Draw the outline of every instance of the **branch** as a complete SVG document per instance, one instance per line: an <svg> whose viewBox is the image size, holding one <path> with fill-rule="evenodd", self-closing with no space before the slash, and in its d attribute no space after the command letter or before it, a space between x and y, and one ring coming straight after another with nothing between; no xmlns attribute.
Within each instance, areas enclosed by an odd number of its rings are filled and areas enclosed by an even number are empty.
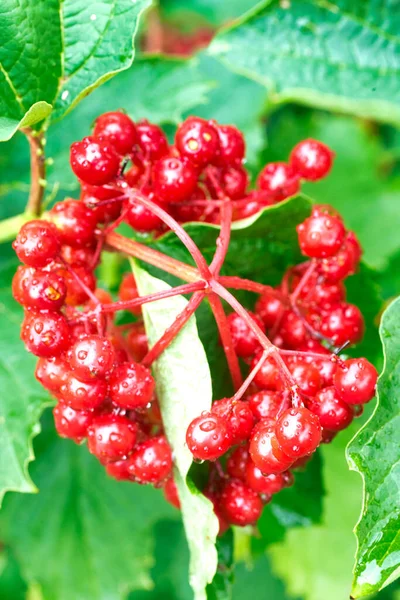
<svg viewBox="0 0 400 600"><path fill-rule="evenodd" d="M29 128L23 128L21 131L25 134L28 140L30 148L31 184L29 198L26 207L26 212L31 216L39 216L41 213L42 203L46 182L45 162L43 142L44 140L43 133L37 133Z"/></svg>

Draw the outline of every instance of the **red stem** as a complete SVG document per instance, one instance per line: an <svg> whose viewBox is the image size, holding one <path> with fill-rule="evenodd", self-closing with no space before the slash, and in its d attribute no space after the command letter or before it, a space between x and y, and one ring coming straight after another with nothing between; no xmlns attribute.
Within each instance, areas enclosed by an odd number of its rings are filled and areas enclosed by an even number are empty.
<svg viewBox="0 0 400 600"><path fill-rule="evenodd" d="M219 283L225 287L235 289L243 290L256 293L261 294L267 291L275 296L280 299L282 298L282 294L279 291L268 285L265 285L251 280L245 279L235 276L220 276L218 279Z"/></svg>
<svg viewBox="0 0 400 600"><path fill-rule="evenodd" d="M251 370L249 374L243 383L237 391L232 398L232 401L235 402L239 400L244 394L252 382L254 378L262 366L269 354L266 350L261 356L255 367Z"/></svg>
<svg viewBox="0 0 400 600"><path fill-rule="evenodd" d="M241 385L243 380L237 355L234 349L234 345L224 309L221 301L216 294L209 294L208 296L210 304L219 332L230 372L235 390L237 390Z"/></svg>
<svg viewBox="0 0 400 600"><path fill-rule="evenodd" d="M308 267L301 278L294 291L289 297L291 304L295 304L297 300L299 295L315 271L318 262L314 259L310 261L310 263Z"/></svg>
<svg viewBox="0 0 400 600"><path fill-rule="evenodd" d="M230 200L226 200L222 205L221 210L221 228L220 233L216 241L216 250L214 256L210 265L210 269L215 278L217 277L223 265L229 246L231 234L232 214L233 209Z"/></svg>
<svg viewBox="0 0 400 600"><path fill-rule="evenodd" d="M184 309L175 319L173 323L167 328L159 340L154 345L144 358L142 364L148 367L154 362L171 343L190 318L199 306L206 295L204 291L196 291L193 295Z"/></svg>

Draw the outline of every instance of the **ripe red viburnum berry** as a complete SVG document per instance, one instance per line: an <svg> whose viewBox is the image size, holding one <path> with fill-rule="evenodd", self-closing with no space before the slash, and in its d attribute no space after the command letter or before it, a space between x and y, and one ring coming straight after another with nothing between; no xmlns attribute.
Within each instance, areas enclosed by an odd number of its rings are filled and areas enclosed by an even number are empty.
<svg viewBox="0 0 400 600"><path fill-rule="evenodd" d="M364 358L347 359L343 365L337 368L334 378L334 385L341 399L348 404L363 404L368 402L375 396L375 390L378 374L374 366Z"/></svg>
<svg viewBox="0 0 400 600"><path fill-rule="evenodd" d="M239 164L244 160L245 154L245 143L243 135L234 125L216 125L219 141L219 145L218 164L222 166L227 166Z"/></svg>
<svg viewBox="0 0 400 600"><path fill-rule="evenodd" d="M227 482L224 486L222 491L218 499L218 506L224 518L228 523L241 526L249 525L255 523L261 515L263 506L263 502L255 492L243 482L239 480L233 480Z"/></svg>
<svg viewBox="0 0 400 600"><path fill-rule="evenodd" d="M53 394L58 394L67 374L69 370L69 366L63 357L55 357L53 358L39 358L35 372L35 377L42 385L45 388Z"/></svg>
<svg viewBox="0 0 400 600"><path fill-rule="evenodd" d="M127 362L117 365L114 369L109 378L110 390L110 398L114 404L122 408L129 409L133 409L146 406L152 399L155 386L154 380L150 372L147 368L140 364L132 362Z"/></svg>
<svg viewBox="0 0 400 600"><path fill-rule="evenodd" d="M67 293L67 287L63 278L53 272L37 270L28 278L26 278L22 281L20 303L27 309L37 311L46 311L44 310L55 311L61 309L65 301Z"/></svg>
<svg viewBox="0 0 400 600"><path fill-rule="evenodd" d="M245 480L246 474L246 469L247 463L249 459L249 450L247 445L243 446L237 446L229 456L227 460L226 466L227 472L232 478L238 479Z"/></svg>
<svg viewBox="0 0 400 600"><path fill-rule="evenodd" d="M277 320L283 313L285 308L280 294L273 289L270 291L266 291L258 298L255 309L256 314L261 318L266 328L269 329L274 326Z"/></svg>
<svg viewBox="0 0 400 600"><path fill-rule="evenodd" d="M324 258L332 256L338 252L345 239L345 229L342 221L339 217L327 215L318 215L314 214L297 226L298 238L301 251L305 255L314 258Z"/></svg>
<svg viewBox="0 0 400 600"><path fill-rule="evenodd" d="M97 408L103 403L107 396L108 392L108 385L106 381L102 379L95 379L90 382L81 382L72 370L66 374L65 379L60 388L60 397L61 401L76 410L89 410Z"/></svg>
<svg viewBox="0 0 400 600"><path fill-rule="evenodd" d="M255 427L251 435L249 450L251 458L255 465L259 468L262 473L269 474L281 473L290 467L294 460L284 453L279 445L275 431L275 421L270 419L262 419Z"/></svg>
<svg viewBox="0 0 400 600"><path fill-rule="evenodd" d="M276 424L276 436L280 449L288 456L294 459L310 454L317 448L321 440L321 427L317 416L310 412L307 408L292 408L287 410L281 415Z"/></svg>
<svg viewBox="0 0 400 600"><path fill-rule="evenodd" d="M25 344L29 352L39 357L49 358L59 356L68 349L70 342L70 331L68 323L64 315L54 312L45 312L41 313L31 312L25 315L21 330L21 338Z"/></svg>
<svg viewBox="0 0 400 600"><path fill-rule="evenodd" d="M350 406L341 399L335 387L327 387L319 391L311 401L307 402L307 406L310 411L318 417L321 427L324 429L332 431L339 431L348 427L353 419L353 412Z"/></svg>
<svg viewBox="0 0 400 600"><path fill-rule="evenodd" d="M138 139L138 144L142 151L145 160L154 161L164 156L168 151L168 142L166 137L161 128L154 124L152 124L145 120L143 120L136 124L136 131Z"/></svg>
<svg viewBox="0 0 400 600"><path fill-rule="evenodd" d="M176 146L182 156L185 156L195 166L201 167L208 163L212 163L217 157L219 150L219 138L217 130L212 123L198 117L188 117L178 128L175 137Z"/></svg>
<svg viewBox="0 0 400 600"><path fill-rule="evenodd" d="M108 141L119 154L123 155L132 152L137 139L136 128L132 120L124 113L117 111L101 114L96 120L93 132L94 137L103 141Z"/></svg>
<svg viewBox="0 0 400 600"><path fill-rule="evenodd" d="M290 163L294 171L303 178L310 181L316 181L326 176L330 171L332 166L334 154L326 145L319 141L312 139L307 139L298 143L293 149L290 156Z"/></svg>
<svg viewBox="0 0 400 600"><path fill-rule="evenodd" d="M236 313L232 313L228 315L227 319L236 353L241 357L247 357L252 355L261 346L256 335L242 317ZM249 316L262 331L264 331L264 325L260 318L255 314L248 312Z"/></svg>
<svg viewBox="0 0 400 600"><path fill-rule="evenodd" d="M59 402L53 410L54 421L57 432L60 437L71 439L78 443L87 437L87 431L92 422L95 415L92 411L76 410L69 406L60 402Z"/></svg>
<svg viewBox="0 0 400 600"><path fill-rule="evenodd" d="M190 162L179 157L164 157L154 164L152 173L154 189L158 197L165 202L179 202L189 198L195 190L197 183L197 172Z"/></svg>
<svg viewBox="0 0 400 600"><path fill-rule="evenodd" d="M110 413L96 416L87 430L88 444L88 449L93 454L104 464L125 458L133 451L137 437L138 427L136 423L124 416Z"/></svg>
<svg viewBox="0 0 400 600"><path fill-rule="evenodd" d="M81 202L76 200L68 199L55 204L49 213L49 217L56 227L62 243L74 247L92 246L95 241L96 215Z"/></svg>
<svg viewBox="0 0 400 600"><path fill-rule="evenodd" d="M96 139L91 136L86 136L81 142L76 142L71 145L70 158L71 167L76 176L87 184L100 186L108 183L117 176L119 169L120 159L113 146L109 142Z"/></svg>
<svg viewBox="0 0 400 600"><path fill-rule="evenodd" d="M72 370L78 378L82 381L90 382L94 379L107 377L111 372L114 366L115 358L115 351L113 345L107 338L96 335L89 335L75 342L68 352L68 361Z"/></svg>
<svg viewBox="0 0 400 600"><path fill-rule="evenodd" d="M292 168L291 166L284 162L268 163L259 174L257 182L259 188L271 196L276 203L296 194L299 190L300 186L299 176Z"/></svg>
<svg viewBox="0 0 400 600"><path fill-rule="evenodd" d="M136 481L143 484L145 483L160 484L170 475L172 467L172 459L171 450L165 436L158 436L147 440L136 446L135 450L129 459L129 463L128 470L132 478Z"/></svg>
<svg viewBox="0 0 400 600"><path fill-rule="evenodd" d="M254 417L258 420L268 418L275 419L284 399L284 395L279 392L266 389L253 394L248 397L248 404L253 413Z"/></svg>
<svg viewBox="0 0 400 600"><path fill-rule="evenodd" d="M232 444L231 441L226 420L217 414L211 413L205 413L194 419L190 424L187 430L186 437L186 442L189 449L195 458L199 460L214 460L226 452Z"/></svg>
<svg viewBox="0 0 400 600"><path fill-rule="evenodd" d="M254 416L247 402L241 401L241 400L233 402L230 398L224 398L214 402L211 409L211 412L218 415L226 421L228 433L232 444L236 444L244 440L248 439L254 425Z"/></svg>
<svg viewBox="0 0 400 600"><path fill-rule="evenodd" d="M44 267L58 257L61 247L59 234L53 224L45 221L33 220L22 226L15 240L12 245L19 259L28 266L38 268Z"/></svg>

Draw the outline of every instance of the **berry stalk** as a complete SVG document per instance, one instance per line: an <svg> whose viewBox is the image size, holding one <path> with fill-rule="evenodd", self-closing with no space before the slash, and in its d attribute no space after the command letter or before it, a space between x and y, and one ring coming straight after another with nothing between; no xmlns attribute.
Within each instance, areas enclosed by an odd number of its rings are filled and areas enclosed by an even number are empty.
<svg viewBox="0 0 400 600"><path fill-rule="evenodd" d="M46 183L45 180L46 175L45 166L45 160L43 146L44 139L43 134L35 132L29 128L23 128L22 131L26 136L29 143L30 151L31 184L29 196L25 211L32 216L38 216L41 214L42 202Z"/></svg>

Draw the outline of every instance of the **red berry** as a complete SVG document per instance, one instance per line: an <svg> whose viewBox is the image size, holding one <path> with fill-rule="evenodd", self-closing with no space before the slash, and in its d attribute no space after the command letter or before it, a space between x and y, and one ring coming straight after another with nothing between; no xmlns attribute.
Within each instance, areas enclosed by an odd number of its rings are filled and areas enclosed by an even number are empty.
<svg viewBox="0 0 400 600"><path fill-rule="evenodd" d="M126 214L125 220L134 230L145 233L159 229L161 227L162 223L161 219L157 216L148 208L134 201L129 201L129 208Z"/></svg>
<svg viewBox="0 0 400 600"><path fill-rule="evenodd" d="M263 507L263 503L257 494L245 484L237 479L226 483L219 497L218 506L224 518L231 524L241 526L249 525L255 523L261 515Z"/></svg>
<svg viewBox="0 0 400 600"><path fill-rule="evenodd" d="M84 287L82 287L79 281L83 282L86 288L88 288L92 291L94 291L96 287L96 280L93 272L84 266L73 265L70 270L62 268L58 269L56 273L61 276L66 286L67 291L65 299L65 303L69 306L78 306L87 302L89 298Z"/></svg>
<svg viewBox="0 0 400 600"><path fill-rule="evenodd" d="M307 304L326 310L329 310L344 301L346 297L346 290L343 283L340 281L336 283L331 283L325 282L317 284L307 295L306 300ZM322 264L326 261L335 259L338 255L329 259L323 259Z"/></svg>
<svg viewBox="0 0 400 600"><path fill-rule="evenodd" d="M307 408L292 408L287 410L281 415L276 424L276 434L277 440L282 451L288 456L294 459L310 454L317 448L321 441L321 428L318 418L312 413Z"/></svg>
<svg viewBox="0 0 400 600"><path fill-rule="evenodd" d="M126 338L127 347L135 362L141 362L148 352L149 349L148 344L148 340L146 332L143 323L137 322L132 324L130 329Z"/></svg>
<svg viewBox="0 0 400 600"><path fill-rule="evenodd" d="M132 151L137 139L136 128L132 120L124 113L116 111L103 114L96 119L93 136L112 145L117 152L122 155L130 153Z"/></svg>
<svg viewBox="0 0 400 600"><path fill-rule="evenodd" d="M357 239L352 232L348 233L345 241L337 253L333 256L322 260L319 266L320 273L324 276L325 280L331 283L335 283L355 273L361 256L361 249Z"/></svg>
<svg viewBox="0 0 400 600"><path fill-rule="evenodd" d="M221 174L221 186L226 195L233 200L243 199L245 197L249 179L248 174L245 168L240 165L235 167L228 167L223 170Z"/></svg>
<svg viewBox="0 0 400 600"><path fill-rule="evenodd" d="M93 246L95 239L96 215L81 202L69 199L55 204L49 214L52 221L56 226L63 245L65 244L74 247Z"/></svg>
<svg viewBox="0 0 400 600"><path fill-rule="evenodd" d="M136 156L131 157L131 165L129 169L124 173L125 180L130 187L134 187L138 186L141 179L145 172L145 166L143 160L139 156L135 155Z"/></svg>
<svg viewBox="0 0 400 600"><path fill-rule="evenodd" d="M369 402L374 396L378 373L374 366L364 358L347 359L342 367L338 366L334 379L334 385L341 399L348 404L363 404Z"/></svg>
<svg viewBox="0 0 400 600"><path fill-rule="evenodd" d="M87 435L88 439L88 449L93 454L104 464L125 458L132 452L136 442L138 429L138 425L124 416L108 413L96 417L88 429Z"/></svg>
<svg viewBox="0 0 400 600"><path fill-rule="evenodd" d="M314 214L299 225L297 227L298 236L300 248L303 254L310 257L319 258L323 258L330 257L337 253L344 241L345 237L345 228L340 218L335 216L323 215L316 215Z"/></svg>
<svg viewBox="0 0 400 600"><path fill-rule="evenodd" d="M92 422L94 415L92 411L75 410L69 406L59 402L53 410L54 421L57 432L60 437L71 439L78 443L80 443L87 435L87 431Z"/></svg>
<svg viewBox="0 0 400 600"><path fill-rule="evenodd" d="M260 344L255 334L241 316L235 313L231 313L227 318L235 350L237 355L244 358L252 355L259 348ZM248 312L249 315L260 329L264 332L264 324L258 316L252 313Z"/></svg>
<svg viewBox="0 0 400 600"><path fill-rule="evenodd" d="M355 305L343 303L330 312L323 314L321 319L320 328L320 332L337 346L340 346L346 342L354 344L361 340L364 332L364 320L361 312Z"/></svg>
<svg viewBox="0 0 400 600"><path fill-rule="evenodd" d="M82 200L87 208L91 211L94 216L97 223L109 223L115 220L120 216L122 209L122 200L111 199L108 201L98 199L92 196L85 196Z"/></svg>
<svg viewBox="0 0 400 600"><path fill-rule="evenodd" d="M296 173L306 180L313 181L319 180L327 175L331 169L334 155L334 153L323 143L313 139L306 139L297 144L293 149L290 156L290 163Z"/></svg>
<svg viewBox="0 0 400 600"><path fill-rule="evenodd" d="M198 167L202 167L209 163L213 162L216 158L219 150L219 137L216 128L210 123L198 117L189 117L178 127L175 138L176 147L182 155L189 159L191 163Z"/></svg>
<svg viewBox="0 0 400 600"><path fill-rule="evenodd" d="M115 367L109 379L110 385L110 397L113 403L122 408L129 409L133 409L146 406L152 399L155 386L154 380L149 370L145 367L139 364L132 362L126 362Z"/></svg>
<svg viewBox="0 0 400 600"><path fill-rule="evenodd" d="M240 164L244 160L245 154L245 143L243 135L234 125L216 125L219 141L219 148L218 163L222 166L227 166Z"/></svg>
<svg viewBox="0 0 400 600"><path fill-rule="evenodd" d="M30 274L29 278L25 277L21 284L22 289L21 302L27 309L38 311L46 311L44 310L56 311L62 307L66 297L67 289L63 278L53 272L36 270L33 274Z"/></svg>
<svg viewBox="0 0 400 600"><path fill-rule="evenodd" d="M95 335L89 335L75 342L68 352L68 361L74 373L81 381L90 382L94 379L107 377L113 369L115 357L115 352L112 343L106 338Z"/></svg>
<svg viewBox="0 0 400 600"><path fill-rule="evenodd" d="M285 487L285 479L283 473L264 475L258 467L250 459L246 466L246 477L245 481L250 488L257 493L270 496L271 495L278 492Z"/></svg>
<svg viewBox="0 0 400 600"><path fill-rule="evenodd" d="M167 501L176 508L180 509L180 501L177 488L174 480L171 476L164 484L163 489L164 495Z"/></svg>
<svg viewBox="0 0 400 600"><path fill-rule="evenodd" d="M59 234L53 224L45 221L37 220L33 220L23 225L12 245L19 259L25 264L31 267L38 268L44 267L55 259L59 254L61 247Z"/></svg>
<svg viewBox="0 0 400 600"><path fill-rule="evenodd" d="M261 318L266 328L269 329L273 327L283 312L284 308L284 303L278 292L272 289L263 293L259 298L256 304L255 311L257 315Z"/></svg>
<svg viewBox="0 0 400 600"><path fill-rule="evenodd" d="M105 469L108 475L118 481L127 481L132 480L128 469L129 465L129 459L123 459L117 461L108 463L105 465Z"/></svg>
<svg viewBox="0 0 400 600"><path fill-rule="evenodd" d="M307 403L307 407L318 417L321 427L324 429L332 431L339 431L348 427L353 419L353 412L347 404L341 400L335 388L333 387L327 387L318 392L314 399L312 401Z"/></svg>
<svg viewBox="0 0 400 600"><path fill-rule="evenodd" d="M95 198L99 200L107 200L115 198L121 194L118 188L115 188L111 186L102 186L90 185L82 181L81 184L81 200L84 200L86 198Z"/></svg>
<svg viewBox="0 0 400 600"><path fill-rule="evenodd" d="M262 207L258 200L254 196L254 194L249 194L246 198L246 202L242 203L243 202L239 203L238 202L239 206L234 206L233 213L233 221L241 220L246 219L261 211Z"/></svg>
<svg viewBox="0 0 400 600"><path fill-rule="evenodd" d="M190 162L179 157L164 157L154 164L152 173L154 189L159 198L166 202L179 202L188 199L195 190L197 183L197 172Z"/></svg>
<svg viewBox="0 0 400 600"><path fill-rule="evenodd" d="M264 419L256 425L252 433L249 450L251 458L255 465L265 474L273 474L280 473L287 470L293 462L293 459L288 457L279 446L275 431L275 424L273 420L269 419Z"/></svg>
<svg viewBox="0 0 400 600"><path fill-rule="evenodd" d="M283 401L283 396L281 393L266 389L268 390L262 390L248 397L248 404L253 413L254 417L258 420L269 418L275 419Z"/></svg>
<svg viewBox="0 0 400 600"><path fill-rule="evenodd" d="M218 536L223 535L229 527L229 525L226 521L222 516L219 506L219 495L218 491L213 490L209 488L203 489L203 495L211 501L213 505L215 515L217 518L219 523L219 527Z"/></svg>
<svg viewBox="0 0 400 600"><path fill-rule="evenodd" d="M162 129L156 125L152 124L145 120L141 120L137 125L136 130L138 138L138 143L144 155L144 158L152 162L164 156L168 151L168 141Z"/></svg>
<svg viewBox="0 0 400 600"><path fill-rule="evenodd" d="M321 387L322 383L320 373L317 365L311 363L306 359L298 357L288 363L288 367L295 381L304 395L309 396L315 396Z"/></svg>
<svg viewBox="0 0 400 600"><path fill-rule="evenodd" d="M24 302L23 298L24 290L25 286L29 284L30 279L32 278L36 271L35 269L24 265L19 265L14 275L12 281L12 296L21 306Z"/></svg>
<svg viewBox="0 0 400 600"><path fill-rule="evenodd" d="M133 273L128 273L124 275L119 288L118 294L121 301L128 301L133 300L139 297L139 295L135 279ZM128 309L136 316L140 316L142 311L140 306L139 306Z"/></svg>
<svg viewBox="0 0 400 600"><path fill-rule="evenodd" d="M282 162L268 163L261 172L260 172L257 183L260 189L268 193L275 202L278 202L283 200L298 193L300 186L299 177L287 163Z"/></svg>
<svg viewBox="0 0 400 600"><path fill-rule="evenodd" d="M63 315L54 312L44 313L32 313L27 313L22 324L21 333L21 338L25 344L28 351L39 357L49 358L59 356L68 348L70 341L70 330L67 321Z"/></svg>
<svg viewBox="0 0 400 600"><path fill-rule="evenodd" d="M172 457L170 448L166 439L164 436L159 436L147 440L137 446L129 460L129 465L128 469L131 476L138 482L144 484L148 483L159 484L169 476L172 468Z"/></svg>
<svg viewBox="0 0 400 600"><path fill-rule="evenodd" d="M62 401L76 410L91 410L97 408L103 403L107 396L108 390L107 382L101 379L95 379L89 383L80 381L75 375L74 372L70 371L66 375L64 383L61 385L60 392Z"/></svg>
<svg viewBox="0 0 400 600"><path fill-rule="evenodd" d="M282 317L279 329L279 333L284 343L287 347L296 349L306 341L308 334L303 321L299 316L290 310L287 310Z"/></svg>
<svg viewBox="0 0 400 600"><path fill-rule="evenodd" d="M172 215L177 221L183 223L200 220L205 212L206 207L190 203L206 199L206 195L203 189L198 185L197 185L192 195L188 198L187 202L171 205L169 208ZM210 205L213 203L210 200Z"/></svg>
<svg viewBox="0 0 400 600"><path fill-rule="evenodd" d="M73 171L76 176L83 181L88 184L100 186L108 183L117 176L119 170L120 160L112 145L105 141L98 140L90 136L86 136L82 141L73 143L70 152L70 163Z"/></svg>
<svg viewBox="0 0 400 600"><path fill-rule="evenodd" d="M238 446L230 455L227 460L226 466L227 472L231 477L238 479L244 480L246 475L246 466L249 459L249 453L248 446Z"/></svg>
<svg viewBox="0 0 400 600"><path fill-rule="evenodd" d="M280 390L282 387L282 383L280 375L279 370L275 361L272 357L268 357L264 360L263 364L257 373L254 378L254 383L258 386L263 389L272 390ZM251 363L251 369L253 369L259 361L261 355L257 354L253 359Z"/></svg>
<svg viewBox="0 0 400 600"><path fill-rule="evenodd" d="M228 433L230 437L232 445L248 439L254 425L254 416L249 406L246 402L238 400L234 402L229 398L224 398L213 403L211 410L212 414L216 414L226 421Z"/></svg>
<svg viewBox="0 0 400 600"><path fill-rule="evenodd" d="M69 370L69 366L63 358L56 357L54 358L39 358L35 372L35 377L42 385L47 390L54 394L59 394L61 386L65 381L66 375Z"/></svg>
<svg viewBox="0 0 400 600"><path fill-rule="evenodd" d="M63 245L61 252L61 257L67 264L71 265L76 265L88 267L93 265L93 260L95 256L96 247L83 247L77 248L67 245Z"/></svg>
<svg viewBox="0 0 400 600"><path fill-rule="evenodd" d="M215 414L209 413L205 413L194 419L190 424L186 433L186 442L189 449L195 458L199 460L214 460L226 452L231 445L231 441L226 420Z"/></svg>

